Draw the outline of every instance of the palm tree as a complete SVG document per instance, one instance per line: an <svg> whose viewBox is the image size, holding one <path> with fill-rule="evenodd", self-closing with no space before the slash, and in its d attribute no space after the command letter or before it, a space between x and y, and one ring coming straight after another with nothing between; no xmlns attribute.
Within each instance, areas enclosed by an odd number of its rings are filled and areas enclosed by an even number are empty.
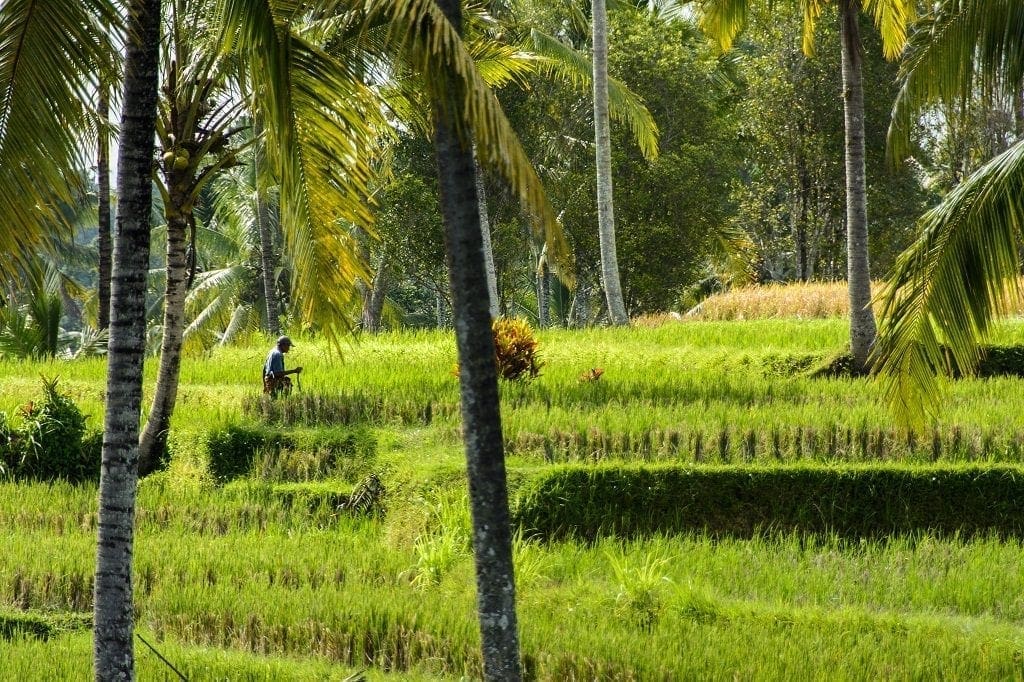
<svg viewBox="0 0 1024 682"><path fill-rule="evenodd" d="M235 125L242 108L242 101L227 96L225 84L229 62L210 49L203 50L204 42L211 40L212 30L204 19L203 10L210 8L202 3L191 3L187 9L183 0L175 0L169 4L172 40L164 55L164 82L157 121L157 133L164 150L158 176L166 222L166 278L160 359L154 396L148 419L140 437L139 474L144 476L156 470L166 450L166 443L177 394L185 320L184 311L186 295L194 275L196 225L194 212L203 188L223 170L237 164L238 145L232 146L233 138L245 128Z"/></svg>
<svg viewBox="0 0 1024 682"><path fill-rule="evenodd" d="M971 372L980 358L980 344L997 317L1007 312L1014 297L1019 294L1020 248L1024 241L1024 139L978 169L921 219L921 237L902 255L879 298L882 310L879 338L875 349L876 365L888 400L905 423L920 423L939 408L940 394L936 373ZM900 93L894 106L889 143L891 159L900 160L908 155L910 130L919 111L934 104L954 105L977 94L1017 104L1024 84L1024 6L1016 0L946 0L924 17L912 34L902 72Z"/></svg>
<svg viewBox="0 0 1024 682"><path fill-rule="evenodd" d="M865 132L861 55L862 47L858 22L860 10L868 11L881 33L886 57L892 59L899 55L906 41L907 25L913 21L916 3L912 0L836 0L839 14L845 134L846 213L848 286L851 312L850 327L851 350L855 366L860 372L869 368L869 354L876 337L876 325L871 303L864 146ZM700 9L702 28L719 42L723 50L728 48L745 23L752 0L701 0ZM792 0L802 9L804 16L804 51L809 55L813 53L813 39L814 27L826 3L819 0Z"/></svg>
<svg viewBox="0 0 1024 682"><path fill-rule="evenodd" d="M477 603L486 679L515 681L521 677L518 653L518 640L507 492L494 351L476 190L473 143L475 139L478 160L500 172L545 232L550 254L564 260L567 249L541 184L493 95L489 92L460 39L462 16L458 0L447 0L437 3L413 0L394 16L392 35L406 46L413 70L424 77L431 102L435 144L460 371L460 386L477 578ZM422 27L429 27L436 38L427 41Z"/></svg>
<svg viewBox="0 0 1024 682"><path fill-rule="evenodd" d="M255 131L256 142L254 148L254 154L251 166L257 207L255 216L258 226L264 305L267 329L273 338L281 335L281 331L276 286L276 260L274 256L274 243L273 236L276 230L276 204L272 203L265 178L267 174L265 154L261 148L263 133L258 127Z"/></svg>
<svg viewBox="0 0 1024 682"><path fill-rule="evenodd" d="M161 9L159 0L133 0L129 8L117 185L118 198L111 295L111 316L101 473L96 569L94 593L94 665L96 680L134 680L132 562L138 446L138 430L142 393L142 372L145 343L146 276L148 271L152 193L151 179L157 99Z"/></svg>
<svg viewBox="0 0 1024 682"><path fill-rule="evenodd" d="M109 132L106 127L109 122L109 99L106 88L102 83L99 89L97 114L99 118L99 129L97 153L98 221L98 316L97 327L102 330L109 326L110 312L110 284L112 260L109 147Z"/></svg>
<svg viewBox="0 0 1024 682"><path fill-rule="evenodd" d="M629 319L625 307L619 275L614 226L613 193L611 170L611 148L608 103L608 54L607 13L605 0L595 0L592 4L593 38L593 54L594 118L597 178L597 196L602 280L605 291L610 320L615 325L628 325Z"/></svg>
<svg viewBox="0 0 1024 682"><path fill-rule="evenodd" d="M473 525L473 541L477 572L477 599L486 679L517 680L521 677L519 658L511 536L497 381L489 304L480 293L487 291L487 278L482 251L483 246L475 178L476 166L468 134L457 113L466 88L455 75L453 65L446 65L438 87L432 91L435 145L445 231L456 338L460 363L460 385ZM438 3L457 35L461 32L461 10L458 0L443 0Z"/></svg>
<svg viewBox="0 0 1024 682"><path fill-rule="evenodd" d="M260 311L256 304L262 296L262 281L258 285L252 275L253 265L260 260L261 224L257 214L268 204L257 189L252 171L252 165L256 150L240 159L246 161L244 165L230 169L212 182L209 193L212 210L207 224L198 224L200 269L186 298L184 311L187 324L183 335L184 347L197 346L204 348L231 343L239 334L259 329Z"/></svg>

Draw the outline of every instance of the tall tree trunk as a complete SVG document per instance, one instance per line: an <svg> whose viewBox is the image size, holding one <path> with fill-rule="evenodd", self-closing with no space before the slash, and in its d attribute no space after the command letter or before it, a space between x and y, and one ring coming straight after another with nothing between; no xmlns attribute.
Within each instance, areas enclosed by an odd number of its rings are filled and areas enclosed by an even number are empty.
<svg viewBox="0 0 1024 682"><path fill-rule="evenodd" d="M1018 90L1014 96L1012 104L1013 112L1015 138L1018 140L1024 138L1024 90Z"/></svg>
<svg viewBox="0 0 1024 682"><path fill-rule="evenodd" d="M362 316L363 329L371 333L380 332L383 309L389 283L387 254L383 253L371 286L365 295Z"/></svg>
<svg viewBox="0 0 1024 682"><path fill-rule="evenodd" d="M610 130L608 104L607 31L607 13L605 0L596 0L592 3L593 23L593 60L594 116L596 156L598 220L602 275L602 282L606 295L610 321L615 325L629 325L629 319L626 311L620 282L615 237L611 164Z"/></svg>
<svg viewBox="0 0 1024 682"><path fill-rule="evenodd" d="M485 185L483 173L474 153L474 176L478 205L486 275L489 306L491 317L496 319L500 313L499 301L497 289L496 270L494 261Z"/></svg>
<svg viewBox="0 0 1024 682"><path fill-rule="evenodd" d="M542 254L539 265L536 272L537 279L538 313L538 326L541 328L546 328L551 324L550 315L550 270L547 263L546 254L546 249Z"/></svg>
<svg viewBox="0 0 1024 682"><path fill-rule="evenodd" d="M142 392L142 374L145 345L145 298L149 260L150 220L160 37L160 0L132 0L129 12L117 188L119 197L113 261L112 298L98 518L97 556L94 589L94 672L96 681L134 681L132 558L137 477L138 431Z"/></svg>
<svg viewBox="0 0 1024 682"><path fill-rule="evenodd" d="M175 197L172 192L172 206L168 208L166 282L160 361L152 406L140 440L139 455L139 475L146 475L156 470L165 454L171 417L174 409L179 381L185 316L184 312L188 272L186 249L188 221L180 207L184 197Z"/></svg>
<svg viewBox="0 0 1024 682"><path fill-rule="evenodd" d="M101 126L98 137L97 168L98 202L98 246L99 254L98 277L98 321L97 325L100 330L108 328L110 323L110 285L112 258L109 163L109 134L105 127L109 120L109 105L106 84L100 83L99 90L98 113L101 120Z"/></svg>
<svg viewBox="0 0 1024 682"><path fill-rule="evenodd" d="M451 76L445 102L433 101L436 153L456 339L460 365L460 392L470 496L477 581L477 602L482 641L485 677L489 680L519 680L521 676L519 656L509 509L490 309L483 294L487 285L474 175L474 158L467 140L460 141L451 117L461 110L461 81ZM438 5L461 34L461 12L459 0L438 0Z"/></svg>
<svg viewBox="0 0 1024 682"><path fill-rule="evenodd" d="M800 189L800 205L799 216L796 228L796 245L797 275L799 280L805 282L810 279L808 255L808 226L810 218L810 205L811 184L808 170L806 164L806 160L801 152L798 159L798 169Z"/></svg>
<svg viewBox="0 0 1024 682"><path fill-rule="evenodd" d="M849 289L851 350L856 368L864 372L868 367L868 356L876 335L876 325L871 305L865 166L865 135L861 43L858 26L859 2L855 0L842 0L840 15L844 112L845 116L845 142L848 282Z"/></svg>
<svg viewBox="0 0 1024 682"><path fill-rule="evenodd" d="M262 283L268 332L275 337L280 336L281 331L274 276L276 265L274 261L274 248L272 225L273 216L271 206L267 201L260 183L261 171L260 166L263 162L262 145L262 139L257 139L254 158L255 172L254 185L256 189L257 205L256 217L258 222L262 276ZM262 130L261 126L256 132L258 138Z"/></svg>
<svg viewBox="0 0 1024 682"><path fill-rule="evenodd" d="M435 293L435 313L437 328L442 329L447 328L448 322L446 311L447 308L445 300L440 290L436 290Z"/></svg>

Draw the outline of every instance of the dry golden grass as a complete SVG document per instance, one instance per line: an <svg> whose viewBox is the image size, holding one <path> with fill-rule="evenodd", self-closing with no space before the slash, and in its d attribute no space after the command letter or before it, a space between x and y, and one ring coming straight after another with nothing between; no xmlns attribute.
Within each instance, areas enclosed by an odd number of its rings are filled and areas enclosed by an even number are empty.
<svg viewBox="0 0 1024 682"><path fill-rule="evenodd" d="M708 320L747 320L773 318L793 318L802 319L847 317L849 309L846 281L757 285L737 288L711 296L687 313L685 319ZM1024 302L1018 301L1010 314L1017 316L1024 314ZM872 285L873 296L878 294L881 283L877 282Z"/></svg>
<svg viewBox="0 0 1024 682"><path fill-rule="evenodd" d="M775 318L800 318L804 319L819 318L844 317L848 315L849 305L846 282L781 283L737 288L711 296L693 309L687 316L693 318L705 320L737 320Z"/></svg>

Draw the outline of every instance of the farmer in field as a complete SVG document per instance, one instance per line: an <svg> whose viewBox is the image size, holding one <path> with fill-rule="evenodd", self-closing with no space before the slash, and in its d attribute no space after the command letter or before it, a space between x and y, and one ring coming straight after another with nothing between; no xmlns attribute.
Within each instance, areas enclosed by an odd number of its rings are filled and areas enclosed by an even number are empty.
<svg viewBox="0 0 1024 682"><path fill-rule="evenodd" d="M291 392L292 386L291 379L286 375L302 373L302 366L289 370L285 369L284 355L289 351L293 344L288 336L281 336L267 356L263 370L264 393L269 394L272 398L282 394L287 395Z"/></svg>

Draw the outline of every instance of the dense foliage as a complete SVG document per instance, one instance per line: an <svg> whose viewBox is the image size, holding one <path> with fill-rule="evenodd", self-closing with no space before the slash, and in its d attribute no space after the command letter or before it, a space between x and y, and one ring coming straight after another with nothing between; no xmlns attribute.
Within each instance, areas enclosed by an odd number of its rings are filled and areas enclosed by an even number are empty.
<svg viewBox="0 0 1024 682"><path fill-rule="evenodd" d="M29 402L20 409L20 424L13 425L9 416L0 412L0 474L19 479L83 481L99 478L101 435L98 431L87 434L85 417L71 398L57 389L57 379L43 379L43 395L42 400Z"/></svg>

